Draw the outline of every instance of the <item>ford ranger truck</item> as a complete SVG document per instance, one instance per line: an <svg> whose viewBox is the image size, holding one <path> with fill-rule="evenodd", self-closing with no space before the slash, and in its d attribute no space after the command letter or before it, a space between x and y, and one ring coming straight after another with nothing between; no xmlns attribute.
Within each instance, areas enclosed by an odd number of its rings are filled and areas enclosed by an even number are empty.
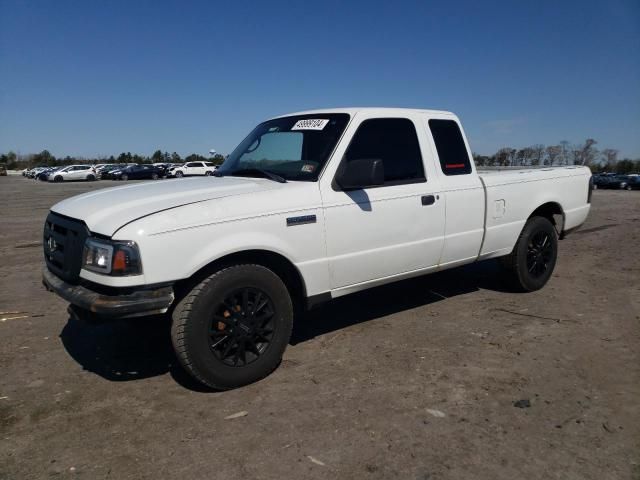
<svg viewBox="0 0 640 480"><path fill-rule="evenodd" d="M477 172L459 119L450 112L412 109L349 108L310 111L272 118L258 125L228 157L213 176L158 183L136 184L93 191L61 201L52 207L44 225L44 285L70 303L71 316L94 320L168 314L172 319L171 339L179 362L194 378L213 389L229 389L257 381L276 368L289 341L296 312L328 300L379 285L501 256L514 288L530 292L542 288L553 273L560 239L584 223L590 209L591 172L582 166Z"/></svg>

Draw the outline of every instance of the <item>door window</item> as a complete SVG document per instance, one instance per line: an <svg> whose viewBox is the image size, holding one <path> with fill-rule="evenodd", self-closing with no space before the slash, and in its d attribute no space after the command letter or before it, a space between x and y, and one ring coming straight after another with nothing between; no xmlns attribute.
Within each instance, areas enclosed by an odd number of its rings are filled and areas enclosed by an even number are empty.
<svg viewBox="0 0 640 480"><path fill-rule="evenodd" d="M424 182L426 181L420 147L414 124L411 120L402 118L367 119L359 126L347 150L343 161L348 162L360 159L381 159L384 165L385 181L384 185L393 185Z"/></svg>

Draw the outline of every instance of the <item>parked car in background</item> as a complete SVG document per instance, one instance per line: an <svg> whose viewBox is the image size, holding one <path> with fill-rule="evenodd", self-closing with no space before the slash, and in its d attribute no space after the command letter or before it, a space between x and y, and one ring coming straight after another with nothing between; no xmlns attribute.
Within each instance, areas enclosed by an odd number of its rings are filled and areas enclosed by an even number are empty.
<svg viewBox="0 0 640 480"><path fill-rule="evenodd" d="M592 177L594 188L595 189L600 188L602 184L604 184L607 180L607 176L606 176L602 174L596 174Z"/></svg>
<svg viewBox="0 0 640 480"><path fill-rule="evenodd" d="M598 188L605 189L618 189L631 190L629 183L630 177L623 175L610 175L605 177L603 181L598 185Z"/></svg>
<svg viewBox="0 0 640 480"><path fill-rule="evenodd" d="M135 166L130 166L121 170L116 170L111 173L111 179L114 180L125 180L124 181L136 179L151 179L156 180L164 175L164 169L150 165L137 165Z"/></svg>
<svg viewBox="0 0 640 480"><path fill-rule="evenodd" d="M49 167L41 171L34 176L34 179L42 181L48 181L48 177L52 172L57 171L65 167L61 166L59 167Z"/></svg>
<svg viewBox="0 0 640 480"><path fill-rule="evenodd" d="M48 176L48 180L53 182L72 181L86 180L87 181L93 181L97 178L95 173L92 169L90 165L71 165L50 173Z"/></svg>
<svg viewBox="0 0 640 480"><path fill-rule="evenodd" d="M7 176L7 169L5 164L0 164L0 176Z"/></svg>
<svg viewBox="0 0 640 480"><path fill-rule="evenodd" d="M161 170L162 174L161 175L162 177L166 177L169 169L172 167L172 163L153 163L152 166L156 167Z"/></svg>
<svg viewBox="0 0 640 480"><path fill-rule="evenodd" d="M110 177L110 173L117 170L122 170L120 169L126 168L127 165L117 164L107 164L98 169L96 173L98 178L105 179L111 178Z"/></svg>
<svg viewBox="0 0 640 480"><path fill-rule="evenodd" d="M167 176L179 178L185 176L210 176L217 170L217 166L211 162L189 162L181 166L170 168Z"/></svg>
<svg viewBox="0 0 640 480"><path fill-rule="evenodd" d="M45 170L46 170L51 167L45 166L39 166L33 168L26 173L27 178L34 178L40 173Z"/></svg>
<svg viewBox="0 0 640 480"><path fill-rule="evenodd" d="M640 176L636 175L633 175L628 178L627 190L640 190Z"/></svg>

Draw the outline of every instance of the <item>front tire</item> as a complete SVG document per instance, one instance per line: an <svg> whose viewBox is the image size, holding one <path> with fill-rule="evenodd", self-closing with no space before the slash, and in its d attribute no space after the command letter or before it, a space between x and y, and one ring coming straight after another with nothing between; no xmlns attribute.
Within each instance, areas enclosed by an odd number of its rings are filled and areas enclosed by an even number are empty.
<svg viewBox="0 0 640 480"><path fill-rule="evenodd" d="M246 264L232 266L214 273L192 289L174 308L171 333L172 341L178 360L186 371L198 381L216 390L227 390L252 383L270 374L279 364L290 338L293 322L293 306L288 290L282 280L275 273L263 266Z"/></svg>
<svg viewBox="0 0 640 480"><path fill-rule="evenodd" d="M152 180L157 180L159 177L157 173L153 173L151 177Z"/></svg>
<svg viewBox="0 0 640 480"><path fill-rule="evenodd" d="M86 177L87 182L88 181L95 181L96 177L93 175L91 174Z"/></svg>
<svg viewBox="0 0 640 480"><path fill-rule="evenodd" d="M128 180L128 175L124 174L120 176L121 180L126 181Z"/></svg>
<svg viewBox="0 0 640 480"><path fill-rule="evenodd" d="M183 172L179 171L178 170L175 174L175 175L176 178L180 178L184 176Z"/></svg>
<svg viewBox="0 0 640 480"><path fill-rule="evenodd" d="M58 183L63 181L63 177L58 175L54 177L54 182Z"/></svg>
<svg viewBox="0 0 640 480"><path fill-rule="evenodd" d="M555 227L546 217L532 217L526 223L511 254L505 258L505 263L510 273L511 279L519 291L532 292L540 289L547 283L553 272L557 260L558 242L558 237Z"/></svg>

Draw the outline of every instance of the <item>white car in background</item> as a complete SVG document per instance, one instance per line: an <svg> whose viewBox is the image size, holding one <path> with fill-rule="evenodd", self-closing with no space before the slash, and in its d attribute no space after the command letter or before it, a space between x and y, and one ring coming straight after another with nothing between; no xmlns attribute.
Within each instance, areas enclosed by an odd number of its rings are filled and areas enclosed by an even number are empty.
<svg viewBox="0 0 640 480"><path fill-rule="evenodd" d="M93 181L97 179L96 174L90 165L71 165L51 173L48 177L48 181L58 182L80 180Z"/></svg>
<svg viewBox="0 0 640 480"><path fill-rule="evenodd" d="M171 167L166 175L170 177L197 176L209 176L213 174L218 167L211 162L205 162L199 161L197 162L190 162L178 167Z"/></svg>

